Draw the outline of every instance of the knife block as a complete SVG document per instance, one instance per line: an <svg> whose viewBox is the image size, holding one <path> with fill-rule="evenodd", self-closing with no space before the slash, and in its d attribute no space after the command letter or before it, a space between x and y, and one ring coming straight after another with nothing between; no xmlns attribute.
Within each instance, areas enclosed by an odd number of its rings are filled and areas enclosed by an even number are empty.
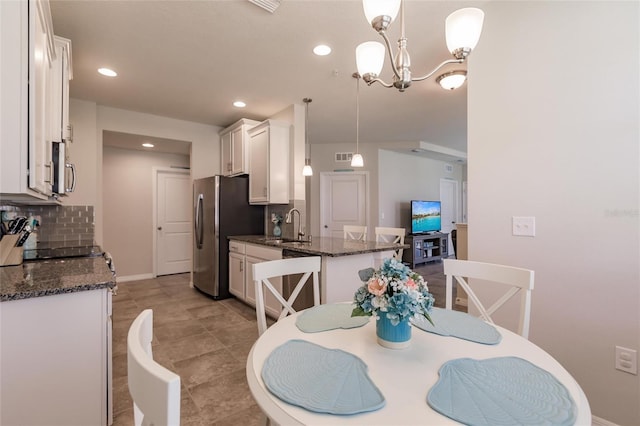
<svg viewBox="0 0 640 426"><path fill-rule="evenodd" d="M19 239L21 234L10 234L4 236L0 241L0 266L11 266L18 265L22 264L23 260L23 247L17 247L15 246Z"/></svg>

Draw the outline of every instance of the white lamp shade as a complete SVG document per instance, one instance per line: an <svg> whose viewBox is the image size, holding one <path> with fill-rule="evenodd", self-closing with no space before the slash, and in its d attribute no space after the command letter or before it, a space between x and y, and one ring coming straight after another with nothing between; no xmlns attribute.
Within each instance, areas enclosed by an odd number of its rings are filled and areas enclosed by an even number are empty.
<svg viewBox="0 0 640 426"><path fill-rule="evenodd" d="M363 167L364 165L364 163L363 158L361 154L354 154L352 157L351 163L351 167Z"/></svg>
<svg viewBox="0 0 640 426"><path fill-rule="evenodd" d="M367 21L371 24L374 19L379 16L389 16L392 22L396 17L398 13L401 1L402 0L363 0L363 7L364 11Z"/></svg>
<svg viewBox="0 0 640 426"><path fill-rule="evenodd" d="M447 90L453 90L458 88L463 85L466 79L466 72L462 71L453 71L455 72L448 73L441 76L436 80L441 86L443 88Z"/></svg>
<svg viewBox="0 0 640 426"><path fill-rule="evenodd" d="M313 172L312 167L308 164L304 166L302 170L302 175L305 176L312 176L313 174Z"/></svg>
<svg viewBox="0 0 640 426"><path fill-rule="evenodd" d="M449 51L453 53L456 49L463 48L467 48L473 50L476 46L480 37L483 25L484 13L481 9L475 8L464 8L456 11L449 15L446 20L446 41Z"/></svg>
<svg viewBox="0 0 640 426"><path fill-rule="evenodd" d="M362 77L366 74L379 75L384 64L385 48L383 44L378 42L370 41L360 44L356 49L356 60L358 72Z"/></svg>

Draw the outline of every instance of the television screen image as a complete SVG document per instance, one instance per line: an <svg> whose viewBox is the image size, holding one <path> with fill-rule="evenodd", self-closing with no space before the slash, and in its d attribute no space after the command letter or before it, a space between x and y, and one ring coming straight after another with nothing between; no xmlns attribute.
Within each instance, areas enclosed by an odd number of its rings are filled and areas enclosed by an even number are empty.
<svg viewBox="0 0 640 426"><path fill-rule="evenodd" d="M411 200L411 234L417 234L431 232L436 232L441 230L441 201L429 201Z"/></svg>

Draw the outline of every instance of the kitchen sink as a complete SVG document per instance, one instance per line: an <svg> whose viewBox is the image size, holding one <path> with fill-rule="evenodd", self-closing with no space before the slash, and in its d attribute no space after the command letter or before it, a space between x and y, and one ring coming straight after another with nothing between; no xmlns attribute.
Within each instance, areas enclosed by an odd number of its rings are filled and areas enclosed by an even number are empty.
<svg viewBox="0 0 640 426"><path fill-rule="evenodd" d="M264 242L266 244L274 245L278 245L286 243L291 243L298 242L297 240L293 239L286 238L270 237L265 237L260 239L260 241Z"/></svg>
<svg viewBox="0 0 640 426"><path fill-rule="evenodd" d="M287 246L288 247L301 247L310 246L311 244L310 242L306 241L290 240L292 241L283 242L282 244Z"/></svg>

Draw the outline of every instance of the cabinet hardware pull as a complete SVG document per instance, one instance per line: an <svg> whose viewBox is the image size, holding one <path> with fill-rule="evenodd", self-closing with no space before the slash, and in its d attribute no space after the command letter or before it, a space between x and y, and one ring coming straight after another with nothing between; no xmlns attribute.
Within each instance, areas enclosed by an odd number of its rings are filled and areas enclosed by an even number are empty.
<svg viewBox="0 0 640 426"><path fill-rule="evenodd" d="M49 169L48 172L49 176L48 179L44 179L44 181L48 183L52 183L53 181L53 170L54 172L53 162L49 160L48 164L45 164L44 167Z"/></svg>

